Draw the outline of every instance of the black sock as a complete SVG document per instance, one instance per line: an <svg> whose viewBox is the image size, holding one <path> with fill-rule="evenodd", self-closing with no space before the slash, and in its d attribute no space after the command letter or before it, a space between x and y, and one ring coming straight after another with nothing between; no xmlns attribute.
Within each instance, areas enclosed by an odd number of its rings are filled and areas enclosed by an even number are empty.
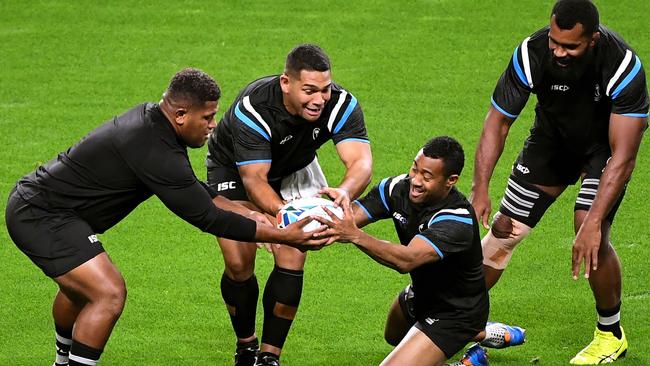
<svg viewBox="0 0 650 366"><path fill-rule="evenodd" d="M609 309L602 309L596 308L599 318L598 316L597 328L602 331L607 332L613 333L616 338L621 339L622 337L622 331L620 325L620 316L621 302L613 308Z"/></svg>
<svg viewBox="0 0 650 366"><path fill-rule="evenodd" d="M247 338L251 336L255 333L255 321L257 304L259 293L258 283L255 275L242 282L237 282L227 277L224 272L221 279L221 290L222 296L228 308L233 328L238 338Z"/></svg>
<svg viewBox="0 0 650 366"><path fill-rule="evenodd" d="M69 353L72 342L72 329L66 329L56 324L55 323L56 351L56 357L55 361L54 366L61 366L68 365L68 361Z"/></svg>
<svg viewBox="0 0 650 366"><path fill-rule="evenodd" d="M69 362L69 366L95 366L99 360L100 357L104 349L99 349L93 348L77 341L73 340L70 351Z"/></svg>
<svg viewBox="0 0 650 366"><path fill-rule="evenodd" d="M263 297L264 313L264 321L262 339L262 343L282 348L287 336L293 320L295 313L285 314L276 314L274 310L277 303L297 308L301 297L303 281L303 271L284 269L276 266L269 277L267 281Z"/></svg>

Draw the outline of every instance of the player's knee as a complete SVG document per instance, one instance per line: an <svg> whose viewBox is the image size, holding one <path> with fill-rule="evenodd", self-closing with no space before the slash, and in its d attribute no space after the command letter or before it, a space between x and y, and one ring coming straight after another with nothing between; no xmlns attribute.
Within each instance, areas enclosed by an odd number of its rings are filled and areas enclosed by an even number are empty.
<svg viewBox="0 0 650 366"><path fill-rule="evenodd" d="M494 217L492 224L491 229L492 234L497 238L509 238L513 230L513 219L505 215L500 212L497 212Z"/></svg>
<svg viewBox="0 0 650 366"><path fill-rule="evenodd" d="M306 259L307 253L304 253L297 249L287 246L282 246L279 248L273 248L275 256L275 262L278 267L298 271L303 271Z"/></svg>
<svg viewBox="0 0 650 366"><path fill-rule="evenodd" d="M121 314L124 308L127 295L127 290L123 278L119 281L109 282L102 285L99 297L96 302L101 305L103 312L113 318L118 318Z"/></svg>
<svg viewBox="0 0 650 366"><path fill-rule="evenodd" d="M249 261L242 258L237 258L235 259L231 259L226 262L225 271L226 275L232 280L236 282L243 282L251 278L254 274L254 262Z"/></svg>
<svg viewBox="0 0 650 366"><path fill-rule="evenodd" d="M517 244L521 242L529 233L532 228L518 221L500 213L498 213L495 217L492 227L482 241L484 264L495 269L505 269L510 259Z"/></svg>
<svg viewBox="0 0 650 366"><path fill-rule="evenodd" d="M392 346L397 346L401 341L402 337L395 333L393 329L389 329L387 326L384 333L384 338L387 343Z"/></svg>

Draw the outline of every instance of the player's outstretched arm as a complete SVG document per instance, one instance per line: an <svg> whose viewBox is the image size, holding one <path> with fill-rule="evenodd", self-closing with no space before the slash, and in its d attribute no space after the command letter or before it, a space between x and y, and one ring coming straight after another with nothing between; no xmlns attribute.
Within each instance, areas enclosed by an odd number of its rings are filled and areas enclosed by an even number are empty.
<svg viewBox="0 0 650 366"><path fill-rule="evenodd" d="M591 208L587 214L575 238L572 253L572 270L573 278L577 279L583 260L585 264L585 278L589 277L590 269L597 270L598 264L598 252L601 240L601 229L602 221L610 211L623 190L626 183L630 178L635 166L637 155L643 134L647 126L647 118L629 117L612 113L609 128L609 139L612 155L604 170L600 180L599 187Z"/></svg>
<svg viewBox="0 0 650 366"><path fill-rule="evenodd" d="M491 201L489 195L489 183L493 173L495 166L503 151L505 143L510 127L515 120L500 112L492 105L488 111L480 139L475 153L474 174L470 199L479 221L487 230L489 227L489 220L491 212Z"/></svg>
<svg viewBox="0 0 650 366"><path fill-rule="evenodd" d="M329 227L325 233L331 236L330 240L353 243L365 253L379 263L396 270L401 273L407 273L419 266L425 263L436 261L440 258L434 249L422 239L418 237L413 238L407 247L400 244L395 244L388 241L377 239L358 228L355 222L355 217L360 215L361 219L366 214L357 209L354 215L349 206L343 206L344 213L343 218L340 219L335 215L325 208L324 209L332 219L331 221L320 217L315 217L318 221Z"/></svg>

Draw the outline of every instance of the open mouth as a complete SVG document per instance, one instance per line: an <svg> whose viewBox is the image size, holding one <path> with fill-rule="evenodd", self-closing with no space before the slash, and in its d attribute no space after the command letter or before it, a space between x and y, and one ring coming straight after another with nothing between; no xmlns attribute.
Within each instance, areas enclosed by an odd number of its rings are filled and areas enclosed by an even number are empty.
<svg viewBox="0 0 650 366"><path fill-rule="evenodd" d="M564 68L570 66L570 60L566 59L554 59L554 63L555 62L557 66Z"/></svg>
<svg viewBox="0 0 650 366"><path fill-rule="evenodd" d="M411 198L417 198L421 196L424 192L423 190L413 186L411 186L410 189L410 194Z"/></svg>
<svg viewBox="0 0 650 366"><path fill-rule="evenodd" d="M304 109L308 115L313 116L319 116L321 113L322 109L320 108L316 108L304 107Z"/></svg>

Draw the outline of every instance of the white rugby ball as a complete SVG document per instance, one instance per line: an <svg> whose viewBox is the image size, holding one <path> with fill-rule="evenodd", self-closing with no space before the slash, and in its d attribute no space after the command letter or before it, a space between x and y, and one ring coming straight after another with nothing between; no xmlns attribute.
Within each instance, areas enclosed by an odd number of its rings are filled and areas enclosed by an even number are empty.
<svg viewBox="0 0 650 366"><path fill-rule="evenodd" d="M309 198L300 198L289 202L280 209L276 216L278 228L283 228L308 216L319 216L329 220L331 220L330 216L322 209L325 207L332 212L339 218L343 218L343 210L339 207L335 207L333 201L316 197L311 197ZM321 223L315 220L313 220L303 227L303 231L307 232L315 230L321 226Z"/></svg>

